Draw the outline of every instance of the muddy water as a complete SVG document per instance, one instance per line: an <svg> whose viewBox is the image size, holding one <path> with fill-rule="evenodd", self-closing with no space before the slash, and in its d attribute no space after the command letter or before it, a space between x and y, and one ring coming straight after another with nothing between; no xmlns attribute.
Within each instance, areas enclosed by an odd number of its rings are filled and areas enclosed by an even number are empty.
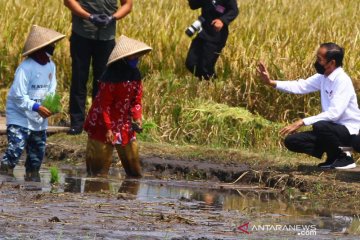
<svg viewBox="0 0 360 240"><path fill-rule="evenodd" d="M360 238L360 217L353 215L351 211L339 208L334 210L328 208L320 203L310 201L304 196L298 196L298 199L291 199L275 191L254 186L234 186L213 182L162 180L148 175L141 179L125 179L122 172L112 169L109 178L87 178L84 168L64 167L59 171L60 183L55 187L50 184L50 171L44 167L41 171L41 182L24 182L24 168L16 167L13 177L0 175L0 182L14 184L7 188L0 188L0 239L250 239L353 239Z"/></svg>

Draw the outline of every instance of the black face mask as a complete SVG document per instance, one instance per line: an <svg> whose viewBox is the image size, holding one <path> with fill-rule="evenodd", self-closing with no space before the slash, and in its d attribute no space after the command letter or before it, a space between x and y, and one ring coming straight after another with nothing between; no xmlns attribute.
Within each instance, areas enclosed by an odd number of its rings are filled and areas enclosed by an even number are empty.
<svg viewBox="0 0 360 240"><path fill-rule="evenodd" d="M316 72L323 75L325 72L325 67L322 65L317 61L314 63L314 67L316 70Z"/></svg>
<svg viewBox="0 0 360 240"><path fill-rule="evenodd" d="M49 45L44 48L45 52L52 56L54 52L55 48L55 45Z"/></svg>

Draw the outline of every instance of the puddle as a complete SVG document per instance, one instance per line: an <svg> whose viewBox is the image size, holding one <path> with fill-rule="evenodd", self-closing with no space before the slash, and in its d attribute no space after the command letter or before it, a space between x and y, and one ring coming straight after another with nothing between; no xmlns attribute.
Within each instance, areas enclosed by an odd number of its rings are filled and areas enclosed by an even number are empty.
<svg viewBox="0 0 360 240"><path fill-rule="evenodd" d="M180 209L195 213L206 212L210 214L227 214L232 217L229 228L240 234L252 234L252 238L258 234L263 237L269 232L274 233L288 231L290 236L295 232L295 236L317 239L328 239L327 236L336 236L340 235L342 239L360 234L360 216L351 215L351 209L345 214L339 211L328 209L324 206L319 206L308 200L295 204L277 192L245 186L239 189L221 189L216 183L197 181L187 181L161 180L148 176L141 179L124 179L123 173L113 170L109 178L92 178L86 177L85 169L79 168L64 168L59 171L60 183L55 192L83 193L111 192L118 195L118 199L136 201L141 203L168 204L175 203L180 204ZM29 191L36 191L49 192L53 190L50 183L50 171L44 167L40 172L41 182L24 182L24 170L23 166L17 166L14 171L14 178L0 176L2 181L18 181L22 189ZM236 215L242 216L237 219Z"/></svg>

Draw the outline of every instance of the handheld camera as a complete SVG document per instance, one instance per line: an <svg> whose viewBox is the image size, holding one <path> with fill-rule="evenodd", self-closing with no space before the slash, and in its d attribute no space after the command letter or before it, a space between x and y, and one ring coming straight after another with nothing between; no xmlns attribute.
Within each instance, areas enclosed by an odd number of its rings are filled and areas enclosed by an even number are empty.
<svg viewBox="0 0 360 240"><path fill-rule="evenodd" d="M191 37L197 32L201 32L202 28L202 24L205 20L201 15L197 20L192 23L186 30L185 33L190 37Z"/></svg>

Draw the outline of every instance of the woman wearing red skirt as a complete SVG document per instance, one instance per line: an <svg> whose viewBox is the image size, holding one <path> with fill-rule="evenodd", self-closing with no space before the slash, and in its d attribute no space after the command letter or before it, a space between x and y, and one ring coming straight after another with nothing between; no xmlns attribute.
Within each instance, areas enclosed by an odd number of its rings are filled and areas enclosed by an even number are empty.
<svg viewBox="0 0 360 240"><path fill-rule="evenodd" d="M115 147L119 157L127 175L133 177L142 177L141 168L136 140L136 135L135 131L141 130L142 120L142 85L141 76L137 65L139 57L151 51L151 48L144 43L124 36L121 36L110 56L107 64L107 68L100 80L99 85L99 90L86 118L84 126L84 130L88 133L88 139L86 155L86 160L87 170L89 175L107 175L112 161L113 148Z"/></svg>

